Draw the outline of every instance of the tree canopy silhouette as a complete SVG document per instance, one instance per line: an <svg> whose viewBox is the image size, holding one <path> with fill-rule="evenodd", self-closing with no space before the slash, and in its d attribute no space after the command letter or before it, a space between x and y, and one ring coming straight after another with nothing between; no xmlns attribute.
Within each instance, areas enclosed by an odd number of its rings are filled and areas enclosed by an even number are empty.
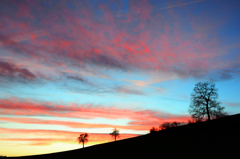
<svg viewBox="0 0 240 159"><path fill-rule="evenodd" d="M154 127L153 126L150 130L150 133L153 133L158 131L158 129Z"/></svg>
<svg viewBox="0 0 240 159"><path fill-rule="evenodd" d="M182 124L179 122L171 122L173 123L167 122L162 123L159 127L159 130L163 130L166 129L180 126Z"/></svg>
<svg viewBox="0 0 240 159"><path fill-rule="evenodd" d="M83 149L84 147L84 143L89 141L88 140L87 138L90 136L86 133L82 133L84 134L79 134L81 135L77 138L79 142L80 143L78 144L83 143Z"/></svg>
<svg viewBox="0 0 240 159"><path fill-rule="evenodd" d="M215 88L215 84L211 82L200 82L196 84L195 85L192 95L191 93L191 102L189 110L188 110L192 117L193 118L199 120L204 120L206 117L207 115L207 120L209 120L220 117L225 115L227 114L223 112L224 107L222 107L220 106L220 102L215 101L218 97L217 89Z"/></svg>
<svg viewBox="0 0 240 159"><path fill-rule="evenodd" d="M115 128L112 133L110 133L111 136L115 138L115 142L116 141L116 137L120 137L119 130L118 130Z"/></svg>

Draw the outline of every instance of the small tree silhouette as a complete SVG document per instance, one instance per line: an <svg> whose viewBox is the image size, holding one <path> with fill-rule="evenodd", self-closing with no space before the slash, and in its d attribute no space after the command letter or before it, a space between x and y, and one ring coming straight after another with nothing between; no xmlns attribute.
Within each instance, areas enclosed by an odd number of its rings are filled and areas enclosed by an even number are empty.
<svg viewBox="0 0 240 159"><path fill-rule="evenodd" d="M202 122L203 122L203 120L199 118L191 118L193 119L189 119L187 124L197 123Z"/></svg>
<svg viewBox="0 0 240 159"><path fill-rule="evenodd" d="M158 129L154 127L153 126L150 130L150 133L153 133L158 131Z"/></svg>
<svg viewBox="0 0 240 159"><path fill-rule="evenodd" d="M167 122L162 123L159 127L159 130L162 130L170 128L177 127L181 125L181 123L177 122L171 122L173 123Z"/></svg>
<svg viewBox="0 0 240 159"><path fill-rule="evenodd" d="M79 142L80 143L78 144L83 143L83 149L84 147L84 143L89 141L88 140L87 138L90 136L86 133L83 134L79 134L81 135L77 138Z"/></svg>
<svg viewBox="0 0 240 159"><path fill-rule="evenodd" d="M112 133L109 134L113 137L115 137L115 141L116 141L116 137L120 137L119 132L120 131L115 128Z"/></svg>

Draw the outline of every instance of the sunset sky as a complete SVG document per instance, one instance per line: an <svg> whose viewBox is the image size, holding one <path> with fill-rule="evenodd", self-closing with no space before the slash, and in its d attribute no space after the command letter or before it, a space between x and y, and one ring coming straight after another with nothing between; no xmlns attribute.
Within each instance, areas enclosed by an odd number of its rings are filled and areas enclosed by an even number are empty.
<svg viewBox="0 0 240 159"><path fill-rule="evenodd" d="M77 138L81 133L89 133L89 141L85 146L114 141L109 134L115 128L119 129L121 135L119 139L129 138L149 133L149 129L153 126L157 127L163 122L187 122L190 117L188 110L190 103L191 94L196 83L206 81L215 82L221 104L229 115L240 113L239 83L240 71L240 0L95 0L0 0L0 155L13 156L33 155L82 148L82 144L78 145Z"/></svg>

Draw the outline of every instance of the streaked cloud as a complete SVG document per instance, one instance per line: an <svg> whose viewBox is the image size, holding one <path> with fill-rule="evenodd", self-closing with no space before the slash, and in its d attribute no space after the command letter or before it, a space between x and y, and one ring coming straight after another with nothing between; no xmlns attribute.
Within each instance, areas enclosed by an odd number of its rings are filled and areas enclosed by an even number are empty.
<svg viewBox="0 0 240 159"><path fill-rule="evenodd" d="M231 107L239 107L240 105L240 103L228 102L221 102L224 104Z"/></svg>
<svg viewBox="0 0 240 159"><path fill-rule="evenodd" d="M33 73L28 70L29 69L19 67L11 63L5 61L1 61L0 59L0 76L4 78L4 77L9 78L21 78L25 79L30 80L30 81L35 79L37 78Z"/></svg>
<svg viewBox="0 0 240 159"><path fill-rule="evenodd" d="M129 124L134 127L134 123L141 123L139 121L144 121L144 123L148 123L150 125L157 125L167 120L178 120L178 121L182 120L182 122L189 120L189 116L182 115L171 115L171 114L153 110L142 110L124 109L116 108L112 106L106 106L90 104L78 104L70 103L72 104L63 105L52 103L42 103L31 101L11 99L6 100L1 100L1 109L0 113L4 115L23 115L32 116L39 115L37 116L62 117L78 118L87 119L102 118L111 119L128 119L130 120ZM61 123L64 125L64 122ZM36 123L38 122L36 119ZM138 129L140 128L135 128Z"/></svg>

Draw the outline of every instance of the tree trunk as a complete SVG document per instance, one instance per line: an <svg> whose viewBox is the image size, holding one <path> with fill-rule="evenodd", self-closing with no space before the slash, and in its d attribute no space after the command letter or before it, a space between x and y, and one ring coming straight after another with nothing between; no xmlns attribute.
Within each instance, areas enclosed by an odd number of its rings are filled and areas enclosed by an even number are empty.
<svg viewBox="0 0 240 159"><path fill-rule="evenodd" d="M83 149L84 147L84 141L83 143Z"/></svg>
<svg viewBox="0 0 240 159"><path fill-rule="evenodd" d="M115 142L116 140L116 134L115 136Z"/></svg>
<svg viewBox="0 0 240 159"><path fill-rule="evenodd" d="M210 121L210 117L208 105L208 100L207 103L207 109L208 121Z"/></svg>

